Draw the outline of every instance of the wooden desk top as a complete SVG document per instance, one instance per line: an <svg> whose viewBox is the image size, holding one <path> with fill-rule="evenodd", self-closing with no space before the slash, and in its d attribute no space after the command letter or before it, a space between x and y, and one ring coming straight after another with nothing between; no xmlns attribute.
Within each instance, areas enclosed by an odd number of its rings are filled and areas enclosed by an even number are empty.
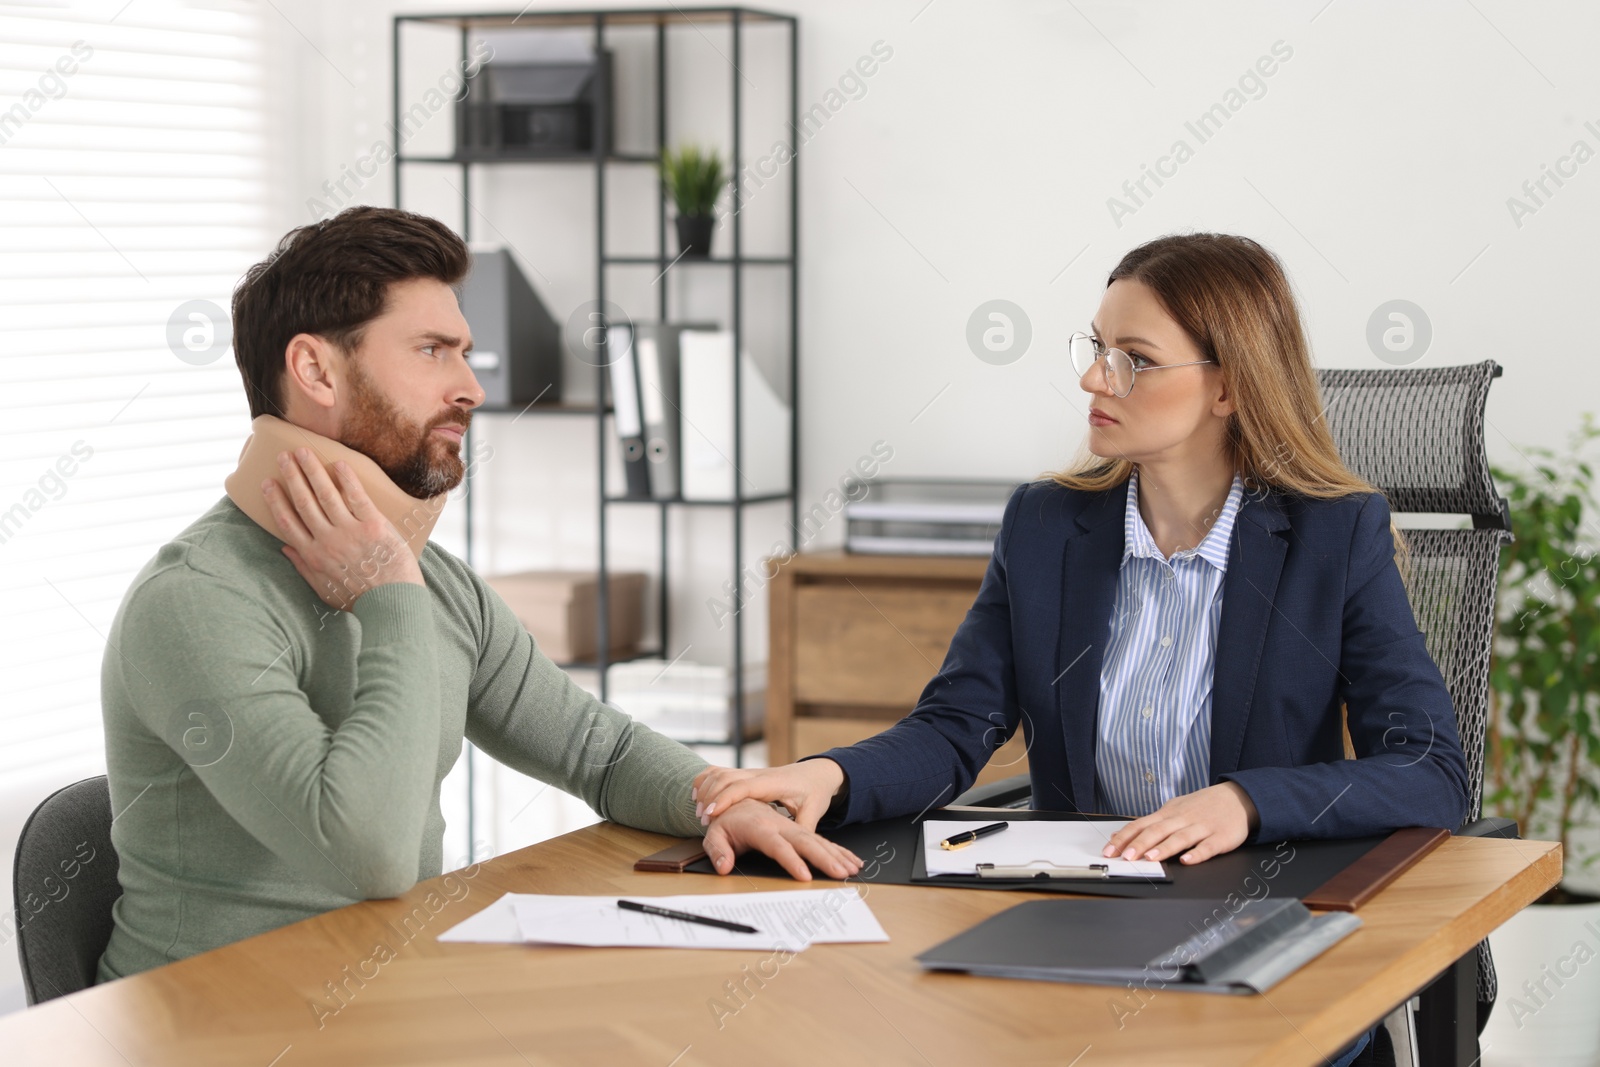
<svg viewBox="0 0 1600 1067"><path fill-rule="evenodd" d="M305 1064L472 1065L599 1065L932 1064L936 1065L1170 1063L1178 1049L1184 1064L1314 1064L1338 1050L1560 879L1561 847L1551 842L1451 839L1361 909L1364 927L1263 996L1225 996L925 974L914 955L1004 908L1042 894L866 884L861 889L892 941L882 944L814 946L784 962L775 953L652 949L602 949L436 943L437 935L508 891L653 895L796 888L792 881L633 873L632 861L667 844L660 836L602 823L420 885L400 899L364 902L143 974L0 1019L0 1048L12 1064L295 1067ZM333 999L325 983L346 982L345 1000Z"/></svg>

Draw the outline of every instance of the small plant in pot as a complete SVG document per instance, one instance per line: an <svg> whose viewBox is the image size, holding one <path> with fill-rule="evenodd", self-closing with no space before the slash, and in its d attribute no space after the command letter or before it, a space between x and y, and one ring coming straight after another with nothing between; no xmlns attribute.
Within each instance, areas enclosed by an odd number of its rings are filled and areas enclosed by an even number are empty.
<svg viewBox="0 0 1600 1067"><path fill-rule="evenodd" d="M676 205L676 224L680 253L683 258L709 256L715 220L714 207L728 179L722 159L715 150L705 150L695 144L684 144L675 149L663 150L660 171L666 191Z"/></svg>
<svg viewBox="0 0 1600 1067"><path fill-rule="evenodd" d="M1510 505L1514 542L1506 549L1498 589L1498 631L1491 666L1491 712L1487 739L1485 801L1497 814L1517 820L1523 837L1559 839L1568 876L1585 871L1600 855L1574 856L1574 831L1592 833L1600 802L1600 508L1595 499L1593 469L1584 454L1600 432L1587 414L1565 453L1528 447L1531 471L1492 470ZM1491 937L1499 978L1499 998L1482 1040L1490 1063L1589 1064L1600 1062L1600 1018L1592 1008L1600 999L1600 898L1577 890L1565 882L1513 918Z"/></svg>

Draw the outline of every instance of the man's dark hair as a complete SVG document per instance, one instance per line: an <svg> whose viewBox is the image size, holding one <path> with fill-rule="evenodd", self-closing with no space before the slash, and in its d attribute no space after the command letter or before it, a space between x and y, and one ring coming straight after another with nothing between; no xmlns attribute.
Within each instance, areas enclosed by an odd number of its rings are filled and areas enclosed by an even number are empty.
<svg viewBox="0 0 1600 1067"><path fill-rule="evenodd" d="M232 302L233 342L236 359L246 388L252 419L264 414L285 417L285 400L282 391L287 343L299 333L320 335L348 355L359 349L367 325L384 312L390 284L417 278L433 278L455 287L467 274L472 260L463 239L441 222L419 214L383 207L354 206L324 220L289 231L269 257L249 269L235 288Z"/></svg>

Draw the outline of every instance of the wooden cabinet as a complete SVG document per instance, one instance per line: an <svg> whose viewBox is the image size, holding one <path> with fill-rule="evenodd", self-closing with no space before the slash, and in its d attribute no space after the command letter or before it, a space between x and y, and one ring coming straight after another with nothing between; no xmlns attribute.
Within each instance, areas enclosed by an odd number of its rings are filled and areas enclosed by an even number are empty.
<svg viewBox="0 0 1600 1067"><path fill-rule="evenodd" d="M794 555L783 561L770 585L770 640L766 727L770 764L776 765L876 734L910 711L929 680L937 674L954 633L975 598L989 561L985 558L855 555L834 551ZM981 782L1027 772L1023 739L1020 732L994 756L979 778Z"/></svg>

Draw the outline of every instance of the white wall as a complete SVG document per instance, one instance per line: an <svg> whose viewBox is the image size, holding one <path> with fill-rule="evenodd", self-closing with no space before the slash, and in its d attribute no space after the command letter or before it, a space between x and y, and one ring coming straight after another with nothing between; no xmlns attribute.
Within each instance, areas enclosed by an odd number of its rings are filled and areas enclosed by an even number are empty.
<svg viewBox="0 0 1600 1067"><path fill-rule="evenodd" d="M1600 79L1585 50L1600 29L1600 10L1584 4L1441 3L1103 3L808 0L786 7L801 16L801 107L816 103L879 40L894 53L804 146L801 161L801 370L803 503L815 503L878 438L895 447L886 474L1024 477L1066 461L1083 432L1064 340L1092 316L1106 272L1129 247L1164 232L1205 229L1251 234L1281 255L1298 290L1319 364L1381 366L1364 339L1368 317L1383 302L1402 297L1423 307L1434 338L1419 367L1496 358L1508 368L1490 400L1490 450L1499 461L1513 459L1512 443L1557 444L1597 400L1588 321L1600 162L1583 166L1535 213L1514 221L1506 201L1580 139L1600 151ZM369 146L387 119L388 44L393 3L285 6L328 60L303 46L304 112L303 198ZM521 520L546 544L527 553L578 554L590 543L586 472L554 475L549 459L586 463L591 441L576 423L509 438L521 500L496 499L490 558L516 563L518 530L504 518L534 499L563 517ZM521 245L556 282L550 302L559 315L590 294L586 220L566 213L565 230L547 229ZM1020 361L996 367L974 357L963 337L970 312L994 297L1018 303L1032 321L1033 343ZM1186 128L1275 46L1292 54L1205 144ZM533 216L544 178L527 167L476 202L508 234ZM1182 138L1194 154L1140 206L1121 191ZM693 72L716 88L731 76L716 57ZM387 169L361 192L374 203L389 200ZM480 9L482 4L433 0L416 10ZM1114 221L1109 197L1136 208ZM333 65L359 79L353 92Z"/></svg>

